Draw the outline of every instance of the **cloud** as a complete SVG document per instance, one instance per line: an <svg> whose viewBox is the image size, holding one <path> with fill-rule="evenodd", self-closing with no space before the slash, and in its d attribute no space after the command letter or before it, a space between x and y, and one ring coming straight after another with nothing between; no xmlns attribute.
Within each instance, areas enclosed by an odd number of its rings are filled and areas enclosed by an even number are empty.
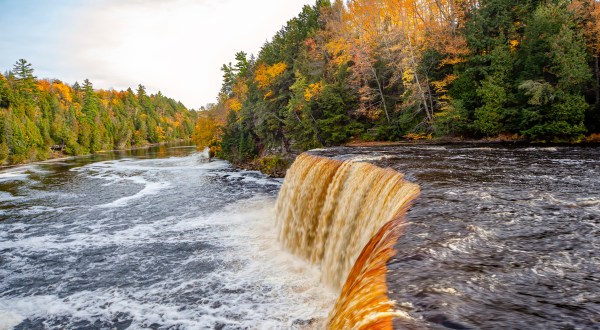
<svg viewBox="0 0 600 330"><path fill-rule="evenodd" d="M91 2L63 0L56 2L34 1L36 10L28 11L31 1L16 2L24 5L17 8L14 20L21 20L18 26L30 28L30 32L19 39L7 41L5 36L0 37L1 49L17 49L10 65L19 58L24 57L33 63L39 76L56 78L69 82L89 78L97 88L109 88L122 89L143 84L152 94L159 90L168 96L182 101L186 106L196 108L209 102L214 102L220 87L222 75L220 68L223 63L233 61L235 52L242 50L256 54L262 45L290 19L299 13L303 5L313 1L303 0L266 0L258 1L236 0L102 0ZM14 28L8 35L22 35ZM39 44L34 40L48 40ZM19 57L17 52L25 53Z"/></svg>

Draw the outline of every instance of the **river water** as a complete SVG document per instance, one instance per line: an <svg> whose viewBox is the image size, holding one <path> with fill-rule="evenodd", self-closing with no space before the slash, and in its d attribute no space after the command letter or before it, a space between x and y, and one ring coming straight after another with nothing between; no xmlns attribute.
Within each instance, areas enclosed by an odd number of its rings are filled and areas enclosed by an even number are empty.
<svg viewBox="0 0 600 330"><path fill-rule="evenodd" d="M276 242L274 223L274 204L281 182L256 172L237 171L224 161L209 161L193 147L162 147L111 153L13 168L0 172L0 329L242 329L246 328L275 329L318 327L327 314L336 296L320 284L318 271L281 250Z"/></svg>
<svg viewBox="0 0 600 330"><path fill-rule="evenodd" d="M406 220L410 223L396 245L399 254L388 264L388 285L391 297L410 317L396 321L396 327L447 329L600 329L600 148L581 148L559 147L542 148L480 147L469 145L449 145L445 146L413 146L374 148L336 148L318 151L314 153L337 158L367 161L406 173L407 180L421 184L421 195L409 212Z"/></svg>
<svg viewBox="0 0 600 330"><path fill-rule="evenodd" d="M319 284L319 271L280 250L274 230L274 204L281 182L256 172L238 171L222 160L209 162L192 147L160 147L143 150L110 153L14 168L0 171L0 329L142 329L260 329L319 328L336 298L334 293ZM408 180L420 184L422 195L408 213L406 230L396 245L398 253L388 265L389 295L407 315L394 323L397 327L445 329L600 329L600 148L529 148L421 145L414 146L324 149L312 153L343 159L366 161L405 172Z"/></svg>

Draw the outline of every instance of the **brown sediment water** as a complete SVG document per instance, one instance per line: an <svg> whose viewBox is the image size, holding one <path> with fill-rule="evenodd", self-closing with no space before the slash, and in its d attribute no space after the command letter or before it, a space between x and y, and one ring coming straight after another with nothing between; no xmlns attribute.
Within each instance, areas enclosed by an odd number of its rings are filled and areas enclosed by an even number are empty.
<svg viewBox="0 0 600 330"><path fill-rule="evenodd" d="M276 217L280 241L287 250L320 267L322 282L340 291L338 300L329 315L328 329L391 329L393 317L400 314L394 311L394 303L387 298L386 263L395 253L393 247L402 230L404 215L409 205L419 195L419 186L405 181L402 174L392 169L384 169L368 163L336 160L302 153L289 169L279 194L276 207Z"/></svg>

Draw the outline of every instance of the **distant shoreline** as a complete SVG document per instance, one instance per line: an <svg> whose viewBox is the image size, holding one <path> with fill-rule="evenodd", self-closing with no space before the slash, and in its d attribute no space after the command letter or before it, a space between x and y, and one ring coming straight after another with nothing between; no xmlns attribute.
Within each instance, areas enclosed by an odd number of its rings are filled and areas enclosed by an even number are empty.
<svg viewBox="0 0 600 330"><path fill-rule="evenodd" d="M31 162L20 163L7 165L0 165L0 170L35 164L40 164L56 162L66 160L74 159L80 157L85 157L92 156L97 154L101 154L119 151L130 151L144 149L162 145L166 145L176 143L191 142L190 146L194 145L192 139L181 139L177 140L165 142L149 143L140 146L130 147L132 148L117 149L103 150L93 153L78 155L68 155L64 153L60 152L53 152L51 157L47 159L43 160L39 160Z"/></svg>
<svg viewBox="0 0 600 330"><path fill-rule="evenodd" d="M469 145L495 145L499 146L504 145L508 145L518 147L552 147L556 146L571 147L596 147L600 146L600 141L594 141L592 142L584 141L577 143L563 143L541 142L533 142L525 140L493 139L466 139L442 137L441 138L414 140L388 141L351 141L339 146L354 147L373 147L423 145L458 145L462 144Z"/></svg>

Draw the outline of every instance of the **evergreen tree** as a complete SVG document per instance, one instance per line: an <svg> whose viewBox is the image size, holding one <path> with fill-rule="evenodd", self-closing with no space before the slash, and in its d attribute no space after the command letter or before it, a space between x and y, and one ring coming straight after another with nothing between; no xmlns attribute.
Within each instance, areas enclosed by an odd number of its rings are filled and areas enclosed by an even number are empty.
<svg viewBox="0 0 600 330"><path fill-rule="evenodd" d="M16 89L17 93L21 94L23 96L18 100L22 101L27 102L31 105L32 99L37 92L36 87L36 78L33 74L34 70L32 67L31 63L29 63L24 59L19 59L13 67L12 73L15 78Z"/></svg>
<svg viewBox="0 0 600 330"><path fill-rule="evenodd" d="M94 90L92 83L86 79L82 85L76 83L71 87L57 80L38 80L33 74L33 68L24 60L19 60L6 76L0 75L0 163L18 163L45 159L51 156L51 145L65 146L63 151L68 154L81 154L109 149L121 149L135 143L141 145L148 142L169 141L181 138L190 138L196 118L195 112L190 112L180 103L166 97L160 93L152 96L140 95L144 106L139 103L136 96L130 89L126 92ZM147 123L154 124L154 130L150 133L147 128ZM160 117L154 109L159 109ZM136 131L137 124L140 130Z"/></svg>
<svg viewBox="0 0 600 330"><path fill-rule="evenodd" d="M514 56L510 51L507 45L500 44L493 49L490 56L492 58L490 70L486 75L486 78L481 82L481 86L477 90L477 94L480 98L483 105L475 110L475 116L474 125L477 131L488 136L494 136L507 131L510 128L504 125L514 113L510 111L510 106L511 102L514 98L512 94Z"/></svg>
<svg viewBox="0 0 600 330"><path fill-rule="evenodd" d="M585 45L579 31L575 29L572 15L565 7L558 5L540 6L535 12L525 31L525 38L520 56L522 69L522 81L520 89L525 95L529 106L525 107L526 117L523 127L523 133L533 139L561 141L578 140L586 131L583 121L588 107L583 94L584 88L591 78L591 73L587 63Z"/></svg>
<svg viewBox="0 0 600 330"><path fill-rule="evenodd" d="M19 59L15 64L12 71L15 76L17 80L30 83L35 81L36 77L33 74L34 70L32 67L31 63L29 63L24 59Z"/></svg>

